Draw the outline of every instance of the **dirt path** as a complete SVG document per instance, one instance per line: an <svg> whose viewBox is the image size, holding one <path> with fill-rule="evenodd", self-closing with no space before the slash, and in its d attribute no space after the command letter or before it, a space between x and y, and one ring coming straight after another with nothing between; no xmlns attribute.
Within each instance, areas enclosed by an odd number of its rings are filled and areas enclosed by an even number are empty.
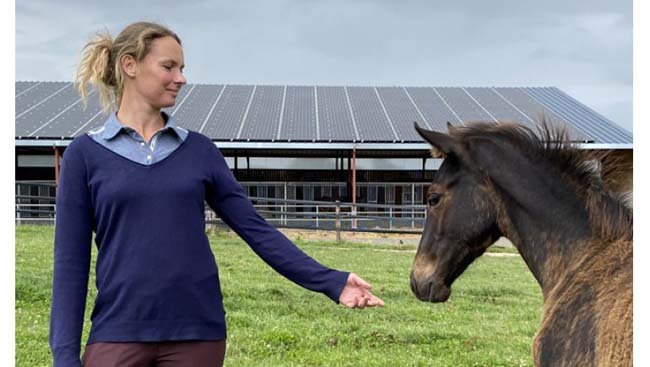
<svg viewBox="0 0 650 367"><path fill-rule="evenodd" d="M420 235L416 234L396 234L380 233L358 232L341 232L341 241L360 243L397 245L412 245L415 249L412 250L375 249L378 251L415 251L420 239ZM284 228L279 230L292 240L319 241L336 241L336 232L332 231L289 229ZM512 243L505 238L501 238L493 245L500 247L513 247ZM518 254L500 253L490 253L490 256L511 256L509 255L519 256Z"/></svg>

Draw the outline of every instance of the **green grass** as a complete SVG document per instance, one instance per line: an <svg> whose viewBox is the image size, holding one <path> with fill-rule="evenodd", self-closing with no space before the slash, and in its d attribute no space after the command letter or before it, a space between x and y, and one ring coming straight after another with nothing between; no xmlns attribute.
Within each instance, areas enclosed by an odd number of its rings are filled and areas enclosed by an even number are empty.
<svg viewBox="0 0 650 367"><path fill-rule="evenodd" d="M386 307L363 310L351 310L335 304L323 295L304 290L278 275L253 254L243 241L227 232L209 236L219 266L229 331L226 366L531 366L530 345L540 319L542 303L540 290L520 257L482 257L454 284L451 299L443 304L430 304L417 301L409 289L408 278L414 253L411 249L384 245L377 249L368 244L296 241L304 251L328 266L357 273L374 285L374 292L386 302ZM51 366L51 358L48 347L49 305L51 286L53 227L16 226L16 366ZM88 319L95 293L92 273L86 315ZM85 340L90 325L87 320L84 331Z"/></svg>

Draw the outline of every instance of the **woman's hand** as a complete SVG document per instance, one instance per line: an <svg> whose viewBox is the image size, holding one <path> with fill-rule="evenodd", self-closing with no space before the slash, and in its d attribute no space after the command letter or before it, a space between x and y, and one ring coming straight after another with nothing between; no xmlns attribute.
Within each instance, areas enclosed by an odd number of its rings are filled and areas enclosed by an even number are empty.
<svg viewBox="0 0 650 367"><path fill-rule="evenodd" d="M370 293L372 286L357 275L353 273L350 273L342 292L339 298L339 302L349 308L361 308L379 306L384 306L384 302L382 300Z"/></svg>

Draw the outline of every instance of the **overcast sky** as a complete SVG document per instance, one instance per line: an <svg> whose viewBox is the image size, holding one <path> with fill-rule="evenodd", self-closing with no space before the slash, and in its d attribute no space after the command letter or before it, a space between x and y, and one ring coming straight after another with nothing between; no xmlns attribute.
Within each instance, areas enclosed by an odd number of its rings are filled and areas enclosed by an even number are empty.
<svg viewBox="0 0 650 367"><path fill-rule="evenodd" d="M140 20L159 21L177 31L183 42L188 83L270 84L285 85L438 86L556 86L627 130L632 131L632 2L628 0L580 0L438 1L350 0L328 1L297 0L211 1L155 1L21 0L16 2L16 81L71 81L83 45L96 31L107 29L114 37L127 24Z"/></svg>

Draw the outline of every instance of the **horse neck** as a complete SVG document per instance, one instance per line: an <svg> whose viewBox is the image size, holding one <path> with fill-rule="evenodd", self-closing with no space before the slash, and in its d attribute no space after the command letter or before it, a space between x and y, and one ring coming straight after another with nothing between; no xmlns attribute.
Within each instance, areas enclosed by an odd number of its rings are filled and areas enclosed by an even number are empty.
<svg viewBox="0 0 650 367"><path fill-rule="evenodd" d="M513 154L507 157L502 156L496 165L488 164L484 167L492 184L499 207L498 221L501 232L513 242L542 288L544 294L554 287L567 269L571 267L585 252L591 237L590 217L585 205L585 200L577 195L575 188L555 171L550 164L531 160L520 154Z"/></svg>
<svg viewBox="0 0 650 367"><path fill-rule="evenodd" d="M501 215L499 219L499 226L505 237L511 240L541 287L545 295L557 284L567 271L583 258L591 245L589 231L584 225L584 221L568 220L570 214L561 214L569 212L561 209L547 210L543 208L536 208L532 210L520 207L516 204L506 204L505 214ZM555 214L571 223L561 223L557 221L547 221L541 218L551 219Z"/></svg>

